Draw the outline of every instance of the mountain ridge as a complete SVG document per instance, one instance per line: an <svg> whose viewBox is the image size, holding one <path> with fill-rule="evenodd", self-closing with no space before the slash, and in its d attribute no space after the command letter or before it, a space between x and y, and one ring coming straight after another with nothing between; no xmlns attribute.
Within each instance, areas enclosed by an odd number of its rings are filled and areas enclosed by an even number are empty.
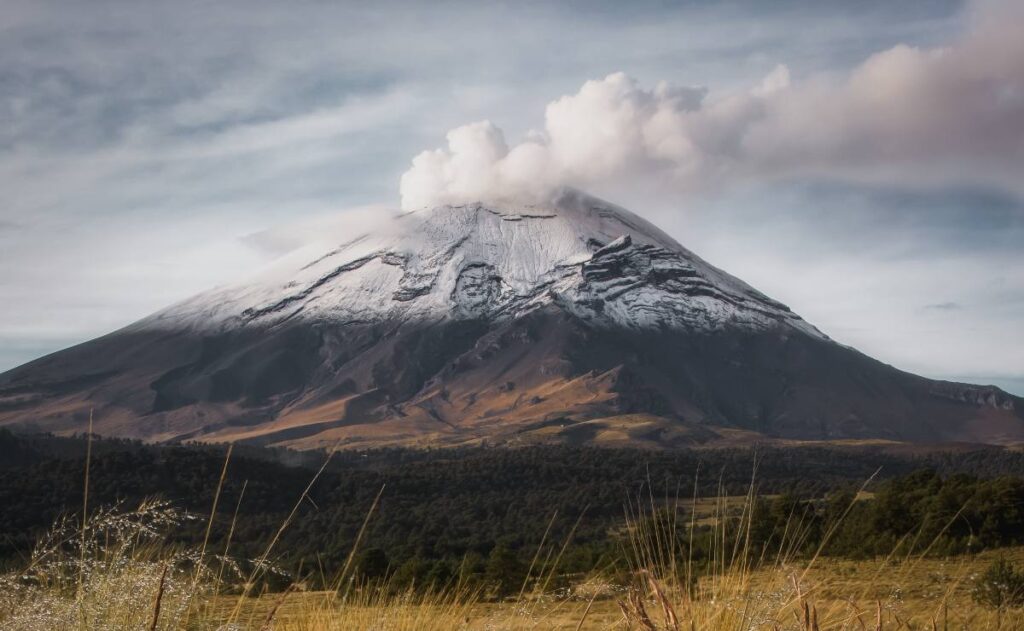
<svg viewBox="0 0 1024 631"><path fill-rule="evenodd" d="M689 281L693 292L718 292L717 299L759 305L766 316L800 319L787 308L696 256L649 222L622 208L567 188L550 205L472 204L439 207L403 213L374 233L360 234L296 269L279 270L251 282L203 293L142 320L131 327L152 328L167 320L173 329L183 324L209 329L234 318L248 323L277 315L300 315L289 307L306 305L315 310L314 317L333 320L436 319L451 315L468 318L476 315L484 299L499 299L500 310L522 313L546 301L553 291L563 296L581 290L564 284L579 280L573 273L580 268L597 281L601 271L596 262L628 264L629 259L618 254L626 250L640 258L639 271L663 276L669 291ZM617 281L610 289L619 295L641 287ZM597 296L583 296L576 308L589 310ZM638 325L637 315L621 314L618 324ZM391 300L381 300L380 290L389 292ZM628 247L614 247L621 238Z"/></svg>
<svg viewBox="0 0 1024 631"><path fill-rule="evenodd" d="M205 292L101 338L0 374L0 425L66 433L80 431L89 409L96 409L99 433L152 440L237 440L294 447L457 444L492 442L509 445L548 442L682 446L764 440L860 440L1014 442L1024 440L1023 401L992 387L932 381L896 370L835 342L780 303L704 261L645 220L618 206L568 189L549 205L469 204L407 212L377 231L356 235L305 264L277 269L252 281Z"/></svg>

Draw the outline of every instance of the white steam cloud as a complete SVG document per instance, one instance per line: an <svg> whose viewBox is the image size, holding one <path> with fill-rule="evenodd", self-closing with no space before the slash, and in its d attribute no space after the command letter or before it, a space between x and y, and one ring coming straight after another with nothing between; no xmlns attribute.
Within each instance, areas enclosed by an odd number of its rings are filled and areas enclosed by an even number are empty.
<svg viewBox="0 0 1024 631"><path fill-rule="evenodd" d="M943 183L994 186L1024 194L1024 40L1018 29L1024 21L1024 2L982 4L970 31L948 47L924 49L900 45L869 57L843 77L813 77L794 83L786 66L778 66L756 87L728 94L708 95L705 90L662 83L648 90L622 72L584 83L578 92L547 104L543 131L531 132L521 143L509 145L502 130L487 120L450 130L446 147L420 153L400 181L404 209L467 201L511 199L537 201L564 185L599 189L657 185L684 191L712 188L743 180L814 176L923 185Z"/></svg>

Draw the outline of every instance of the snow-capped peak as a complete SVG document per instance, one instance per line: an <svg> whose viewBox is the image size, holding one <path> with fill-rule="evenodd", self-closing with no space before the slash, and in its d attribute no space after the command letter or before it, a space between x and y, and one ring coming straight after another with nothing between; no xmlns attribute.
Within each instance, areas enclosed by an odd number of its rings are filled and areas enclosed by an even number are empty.
<svg viewBox="0 0 1024 631"><path fill-rule="evenodd" d="M817 336L822 335L782 305L700 259L650 223L624 209L574 190L565 190L550 204L534 205L478 203L419 210L400 215L386 227L353 238L302 265L281 269L241 285L207 292L138 323L146 328L171 326L219 330L242 326L270 326L293 317L338 322L421 321L466 318L512 318L551 304L598 326L719 328L729 326L765 328L785 323Z"/></svg>

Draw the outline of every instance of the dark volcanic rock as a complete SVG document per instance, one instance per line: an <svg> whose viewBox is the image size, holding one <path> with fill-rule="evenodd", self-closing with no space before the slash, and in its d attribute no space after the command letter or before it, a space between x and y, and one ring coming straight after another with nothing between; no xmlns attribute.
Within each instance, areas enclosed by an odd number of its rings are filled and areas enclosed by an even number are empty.
<svg viewBox="0 0 1024 631"><path fill-rule="evenodd" d="M933 381L905 373L836 343L781 304L701 260L653 226L622 209L574 192L549 208L460 206L408 214L396 220L394 229L354 239L298 269L281 270L253 282L204 294L117 332L49 356L0 375L0 425L61 433L82 432L93 409L98 433L155 440L235 440L306 447L329 445L508 443L556 441L679 446L740 439L884 439L921 442L962 441L1005 443L1024 441L1023 401L993 387Z"/></svg>

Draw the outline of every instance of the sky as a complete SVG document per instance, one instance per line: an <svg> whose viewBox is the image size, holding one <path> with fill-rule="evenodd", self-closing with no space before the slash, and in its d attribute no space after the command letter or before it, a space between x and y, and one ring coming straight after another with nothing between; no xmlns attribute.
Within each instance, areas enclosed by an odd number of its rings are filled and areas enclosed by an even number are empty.
<svg viewBox="0 0 1024 631"><path fill-rule="evenodd" d="M542 196L559 185L578 186L643 214L696 253L786 304L833 338L895 366L932 377L994 384L1024 396L1024 41L1013 30L1024 16L1014 1L741 1L364 3L246 0L151 2L0 0L0 370L108 332L204 289L251 275L325 224L344 233L371 222L374 211L470 198Z"/></svg>

